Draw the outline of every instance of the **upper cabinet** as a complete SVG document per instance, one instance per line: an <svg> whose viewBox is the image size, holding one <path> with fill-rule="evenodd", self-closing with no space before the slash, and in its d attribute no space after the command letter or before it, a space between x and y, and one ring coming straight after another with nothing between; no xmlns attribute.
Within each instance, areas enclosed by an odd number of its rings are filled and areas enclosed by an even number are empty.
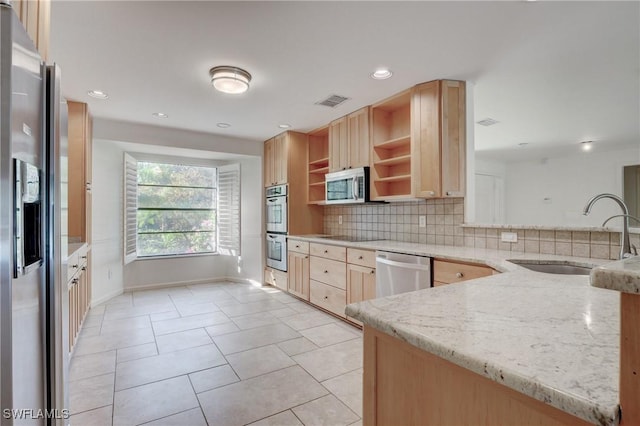
<svg viewBox="0 0 640 426"><path fill-rule="evenodd" d="M276 185L284 184L288 182L288 134L293 132L285 132L265 142L264 163L264 183L265 187Z"/></svg>
<svg viewBox="0 0 640 426"><path fill-rule="evenodd" d="M418 85L411 89L400 93L371 107L372 199L383 200L414 198L461 197L465 194L465 153L466 143L465 84L459 81L438 80Z"/></svg>
<svg viewBox="0 0 640 426"><path fill-rule="evenodd" d="M92 173L92 119L87 104L78 102L68 101L68 206L69 210L68 223L68 233L71 241L91 243L91 237Z"/></svg>
<svg viewBox="0 0 640 426"><path fill-rule="evenodd" d="M329 127L324 127L308 134L308 160L307 164L308 180L307 203L312 204L318 204L325 202L325 176L329 169L329 144L328 139L329 131Z"/></svg>
<svg viewBox="0 0 640 426"><path fill-rule="evenodd" d="M44 61L48 60L50 24L50 0L13 0L11 4L17 16L22 23Z"/></svg>
<svg viewBox="0 0 640 426"><path fill-rule="evenodd" d="M350 168L369 166L369 107L365 107L346 116L331 122L329 126L329 171L333 172Z"/></svg>

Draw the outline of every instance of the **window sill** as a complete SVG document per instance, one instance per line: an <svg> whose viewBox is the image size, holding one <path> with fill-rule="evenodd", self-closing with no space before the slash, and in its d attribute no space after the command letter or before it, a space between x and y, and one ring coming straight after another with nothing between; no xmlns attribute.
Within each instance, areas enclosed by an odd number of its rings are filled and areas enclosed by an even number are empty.
<svg viewBox="0 0 640 426"><path fill-rule="evenodd" d="M159 260L173 259L180 258L189 258L209 256L218 256L221 254L217 252L211 252L209 253L186 254L164 255L150 256L146 256L136 257L135 261Z"/></svg>

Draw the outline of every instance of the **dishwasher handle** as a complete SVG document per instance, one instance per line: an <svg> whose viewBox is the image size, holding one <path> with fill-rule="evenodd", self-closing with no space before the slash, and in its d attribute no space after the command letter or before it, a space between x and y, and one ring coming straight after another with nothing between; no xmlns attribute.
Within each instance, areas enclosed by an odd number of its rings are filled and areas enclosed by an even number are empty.
<svg viewBox="0 0 640 426"><path fill-rule="evenodd" d="M430 271L430 265L425 265L412 263L408 263L395 261L380 257L376 257L376 262L388 265L406 269L419 270L426 271Z"/></svg>

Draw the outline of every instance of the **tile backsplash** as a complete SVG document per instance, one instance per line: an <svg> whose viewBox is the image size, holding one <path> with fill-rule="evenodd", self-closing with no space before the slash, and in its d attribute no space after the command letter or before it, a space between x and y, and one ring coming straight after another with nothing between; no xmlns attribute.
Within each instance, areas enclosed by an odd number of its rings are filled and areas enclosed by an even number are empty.
<svg viewBox="0 0 640 426"><path fill-rule="evenodd" d="M383 239L407 242L464 246L463 230L461 226L464 220L464 198L447 198L390 203L386 204L372 204L336 206L325 206L324 215L324 232L328 234L370 239ZM425 216L426 222L424 227L420 227L419 216Z"/></svg>
<svg viewBox="0 0 640 426"><path fill-rule="evenodd" d="M620 248L620 232L596 231L575 231L563 229L528 229L529 227L496 228L477 226L462 226L464 219L464 198L447 198L399 202L395 203L334 206L324 206L324 230L325 234L338 235L366 239L382 239L416 243L496 249L521 253L537 253L605 259L617 259ZM500 238L501 231L517 233L518 241L514 243L502 242ZM631 243L640 248L640 234L631 234ZM420 216L425 216L425 226L420 228Z"/></svg>

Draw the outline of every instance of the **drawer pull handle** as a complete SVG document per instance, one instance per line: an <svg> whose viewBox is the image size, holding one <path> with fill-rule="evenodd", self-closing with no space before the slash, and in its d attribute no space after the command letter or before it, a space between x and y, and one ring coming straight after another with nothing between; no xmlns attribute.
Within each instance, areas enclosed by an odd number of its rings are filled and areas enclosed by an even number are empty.
<svg viewBox="0 0 640 426"><path fill-rule="evenodd" d="M306 256L303 258L307 259L310 257Z"/></svg>
<svg viewBox="0 0 640 426"><path fill-rule="evenodd" d="M297 248L300 248L300 246L298 245L294 246Z"/></svg>
<svg viewBox="0 0 640 426"><path fill-rule="evenodd" d="M327 274L328 272L328 270L324 270L324 273Z"/></svg>
<svg viewBox="0 0 640 426"><path fill-rule="evenodd" d="M84 266L80 269L83 271L86 271L87 268Z"/></svg>
<svg viewBox="0 0 640 426"><path fill-rule="evenodd" d="M327 300L328 300L328 296L324 296L324 299Z"/></svg>
<svg viewBox="0 0 640 426"><path fill-rule="evenodd" d="M328 250L324 250L324 253L327 254L328 252Z"/></svg>
<svg viewBox="0 0 640 426"><path fill-rule="evenodd" d="M371 274L375 274L375 270L371 270L370 274L371 272Z"/></svg>
<svg viewBox="0 0 640 426"><path fill-rule="evenodd" d="M80 281L76 278L72 280L72 284L76 284Z"/></svg>
<svg viewBox="0 0 640 426"><path fill-rule="evenodd" d="M87 259L87 256L85 255L80 258L84 259Z"/></svg>
<svg viewBox="0 0 640 426"><path fill-rule="evenodd" d="M74 264L73 266L72 264L72 268L76 268L77 269L78 268L78 264Z"/></svg>
<svg viewBox="0 0 640 426"><path fill-rule="evenodd" d="M358 259L359 260L363 260L363 256L359 256Z"/></svg>
<svg viewBox="0 0 640 426"><path fill-rule="evenodd" d="M461 278L465 276L464 275L462 272L457 272L456 275L457 278Z"/></svg>

